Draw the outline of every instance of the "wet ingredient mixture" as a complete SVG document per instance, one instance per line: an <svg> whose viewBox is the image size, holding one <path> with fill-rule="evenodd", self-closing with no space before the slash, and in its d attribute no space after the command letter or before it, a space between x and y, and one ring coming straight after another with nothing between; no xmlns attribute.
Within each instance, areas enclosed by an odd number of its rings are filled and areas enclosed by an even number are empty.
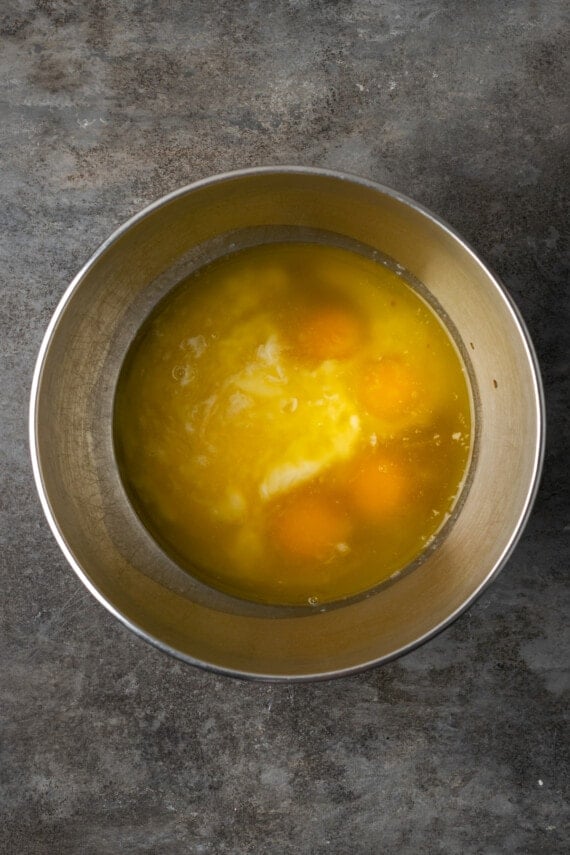
<svg viewBox="0 0 570 855"><path fill-rule="evenodd" d="M151 533L182 567L212 586L240 597L275 604L317 604L361 593L400 571L423 551L451 512L465 476L471 445L471 404L465 370L455 345L434 311L395 271L354 251L318 244L286 243L253 247L225 257L197 271L163 300L140 331L125 361L116 394L115 441L122 477L136 509Z"/></svg>

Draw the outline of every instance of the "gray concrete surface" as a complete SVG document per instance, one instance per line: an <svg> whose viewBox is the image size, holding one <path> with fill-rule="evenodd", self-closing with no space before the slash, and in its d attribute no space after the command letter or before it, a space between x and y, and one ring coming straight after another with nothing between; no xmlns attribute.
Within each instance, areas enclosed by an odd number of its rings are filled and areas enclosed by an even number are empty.
<svg viewBox="0 0 570 855"><path fill-rule="evenodd" d="M212 0L3 0L0 6L2 367L0 417L2 421L2 585L0 635L0 851L4 853L110 855L117 853L324 855L562 853L567 851L568 562L567 417L568 311L564 151L568 144L563 0L390 1ZM445 217L473 243L506 283L528 322L543 368L549 410L549 442L542 488L527 532L498 581L467 614L429 645L386 667L340 681L291 687L241 683L192 670L147 646L111 618L82 587L60 554L43 519L32 481L26 435L27 402L33 364L47 322L71 276L114 227L154 198L197 178L234 167L274 163L322 164L370 176L412 196Z"/></svg>

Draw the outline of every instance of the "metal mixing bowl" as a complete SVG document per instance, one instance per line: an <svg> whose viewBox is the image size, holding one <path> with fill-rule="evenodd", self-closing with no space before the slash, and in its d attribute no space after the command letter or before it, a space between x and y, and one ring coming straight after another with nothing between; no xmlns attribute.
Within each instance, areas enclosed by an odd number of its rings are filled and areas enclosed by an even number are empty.
<svg viewBox="0 0 570 855"><path fill-rule="evenodd" d="M526 523L537 488L543 457L544 409L540 378L532 345L518 313L498 281L457 234L435 216L400 194L365 180L317 169L265 168L230 173L202 181L164 197L122 226L101 246L69 286L50 323L37 362L31 397L30 436L34 472L43 507L58 543L80 579L106 608L140 636L188 662L232 675L277 679L314 679L349 673L392 659L432 636L467 608L507 561ZM429 290L458 339L470 368L478 439L463 502L446 534L418 567L367 596L322 610L279 609L240 601L206 587L176 566L148 534L130 505L119 476L113 448L112 421L114 392L122 361L139 326L161 297L196 266L235 248L288 235L312 235L367 245L401 264Z"/></svg>

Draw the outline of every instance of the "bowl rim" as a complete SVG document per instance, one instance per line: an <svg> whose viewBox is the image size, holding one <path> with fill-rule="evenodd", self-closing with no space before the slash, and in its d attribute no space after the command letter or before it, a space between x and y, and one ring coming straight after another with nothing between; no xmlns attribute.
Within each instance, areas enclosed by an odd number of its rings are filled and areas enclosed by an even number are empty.
<svg viewBox="0 0 570 855"><path fill-rule="evenodd" d="M442 218L408 196L378 182L348 172L309 166L283 165L267 165L226 171L187 184L157 199L119 225L96 249L73 278L61 297L51 317L41 343L32 378L29 409L29 446L34 480L43 511L55 540L71 568L99 603L133 633L167 654L203 670L226 676L248 680L285 683L322 681L357 674L376 666L390 662L412 651L440 633L461 616L496 578L511 557L528 522L539 488L544 462L546 435L546 414L544 388L537 356L531 337L518 306L501 281L462 236ZM189 655L160 640L120 612L90 580L68 546L50 504L43 477L38 444L37 408L43 370L54 333L71 297L89 271L109 248L134 226L171 201L205 187L237 179L264 175L307 175L349 182L380 193L418 212L453 238L482 270L504 300L525 347L532 373L537 416L535 459L525 501L518 520L504 549L485 578L456 610L420 637L390 653L354 666L309 674L274 675L240 670L212 664Z"/></svg>

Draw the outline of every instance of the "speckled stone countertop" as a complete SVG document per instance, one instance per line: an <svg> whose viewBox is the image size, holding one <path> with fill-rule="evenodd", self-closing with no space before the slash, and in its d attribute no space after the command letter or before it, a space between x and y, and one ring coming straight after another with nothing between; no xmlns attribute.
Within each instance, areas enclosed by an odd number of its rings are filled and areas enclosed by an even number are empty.
<svg viewBox="0 0 570 855"><path fill-rule="evenodd" d="M564 268L566 120L563 0L434 1L326 0L218 0L3 0L0 9L1 152L2 404L0 695L0 852L18 855L113 855L117 853L323 855L563 853L569 851L564 716L568 698L568 414L563 404L568 362L568 294ZM110 231L150 201L186 183L230 168L281 163L328 166L371 177L416 198L455 225L502 277L527 321L541 361L547 396L549 436L542 488L525 535L499 579L465 615L439 637L399 661L354 677L308 685L250 684L200 672L171 659L134 637L92 598L65 563L43 517L32 480L27 441L27 405L33 364L45 327L70 278Z"/></svg>

